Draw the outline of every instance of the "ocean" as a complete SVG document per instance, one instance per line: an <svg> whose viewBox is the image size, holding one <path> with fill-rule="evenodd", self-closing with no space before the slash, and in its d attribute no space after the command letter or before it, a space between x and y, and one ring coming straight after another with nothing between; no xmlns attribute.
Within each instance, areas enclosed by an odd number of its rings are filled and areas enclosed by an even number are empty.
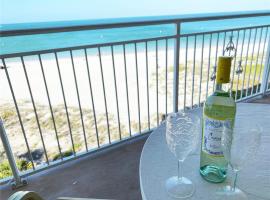
<svg viewBox="0 0 270 200"><path fill-rule="evenodd" d="M6 54L31 51L79 46L84 45L98 44L112 42L126 41L140 39L160 37L173 35L175 32L175 27L171 24L167 24L165 25L156 25L135 27L123 28L106 29L94 30L80 31L57 33L41 34L20 36L0 37L0 54ZM181 25L181 34L220 30L224 30L228 29L253 26L265 25L269 25L270 17L255 17L249 18L227 20L221 20L201 22L183 23ZM89 21L86 20L82 21L49 22L35 23L11 24L2 24L0 27L1 30L21 29L27 28L64 26L68 25L93 23L93 19ZM220 39L224 38L224 34L220 34ZM243 36L243 32L240 32L239 38ZM213 35L214 40L217 35ZM191 38L190 42L195 39ZM197 40L201 40L200 36ZM251 35L254 37L255 33ZM264 30L263 34L265 34Z"/></svg>

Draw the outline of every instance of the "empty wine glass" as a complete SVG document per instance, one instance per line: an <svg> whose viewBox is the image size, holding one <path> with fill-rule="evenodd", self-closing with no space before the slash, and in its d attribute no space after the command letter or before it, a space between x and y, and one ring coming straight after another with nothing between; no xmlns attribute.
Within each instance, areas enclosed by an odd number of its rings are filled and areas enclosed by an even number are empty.
<svg viewBox="0 0 270 200"><path fill-rule="evenodd" d="M167 144L170 150L175 156L178 160L178 175L167 179L166 184L166 189L170 196L177 198L185 198L191 196L194 192L194 187L193 183L182 175L182 164L185 159L188 155L196 146L198 141L200 130L200 118L193 113L189 112L178 112L180 113L175 113L168 115L166 125L166 138Z"/></svg>
<svg viewBox="0 0 270 200"><path fill-rule="evenodd" d="M225 127L222 135L221 146L222 144L223 153L225 158L228 162L234 173L234 178L231 185L220 189L217 192L220 200L228 199L233 200L245 200L248 198L243 191L236 187L238 173L242 168L250 163L256 156L259 146L260 146L262 129L259 125L254 123L250 118L240 117L236 119L234 128ZM248 119L248 123L244 123L244 119L246 122Z"/></svg>

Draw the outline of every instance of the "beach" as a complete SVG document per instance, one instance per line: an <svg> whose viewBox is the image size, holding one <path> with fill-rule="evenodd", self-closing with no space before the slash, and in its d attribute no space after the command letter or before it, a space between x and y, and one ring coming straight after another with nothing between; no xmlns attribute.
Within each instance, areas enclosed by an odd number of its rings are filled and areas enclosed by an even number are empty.
<svg viewBox="0 0 270 200"><path fill-rule="evenodd" d="M173 88L174 62L174 39L152 41L134 43L122 45L107 46L98 48L91 48L42 54L40 63L38 55L4 59L6 64L22 120L25 133L25 137L18 119L8 83L4 69L0 71L0 89L1 93L0 100L1 107L0 114L4 120L5 127L16 159L28 159L25 138L29 144L29 148L31 152L41 151L41 157L34 161L35 165L43 165L48 158L49 162L59 159L61 154L79 153L94 149L146 131L159 125L164 115L173 111ZM214 35L210 43L210 34L204 37L198 36L195 44L195 37L184 38L180 39L179 66L179 99L178 103L179 109L201 106L207 96L214 92L214 83L211 79L213 67L217 65L217 58L223 54L225 46L229 41L229 37L221 34L220 36ZM239 90L237 95L239 96L241 89L245 97L247 88L259 84L262 77L265 45L263 46L266 37L264 29L261 40L253 34L249 42L246 38L233 38L237 53L232 62L231 83L233 91ZM244 72L239 75L234 74L241 59ZM35 114L27 82L26 75L28 79L37 115ZM1 160L5 162L5 154L1 143L0 150ZM51 112L44 80L45 77L52 110ZM22 59L26 70L25 75ZM41 131L37 129L39 123ZM92 85L90 90L89 79ZM43 146L42 139L44 140L45 148ZM44 78L42 72L42 67L44 71ZM61 76L62 86L60 81Z"/></svg>

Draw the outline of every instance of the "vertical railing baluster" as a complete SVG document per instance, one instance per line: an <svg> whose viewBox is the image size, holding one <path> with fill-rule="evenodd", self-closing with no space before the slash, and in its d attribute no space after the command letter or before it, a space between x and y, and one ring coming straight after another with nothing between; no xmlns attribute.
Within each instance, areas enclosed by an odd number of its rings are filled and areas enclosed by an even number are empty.
<svg viewBox="0 0 270 200"><path fill-rule="evenodd" d="M101 76L102 80L103 94L104 100L105 110L107 125L107 131L109 142L110 145L111 143L110 128L108 114L107 105L106 94L104 81L103 68L102 64L101 51L99 46L98 48L98 55L100 64Z"/></svg>
<svg viewBox="0 0 270 200"><path fill-rule="evenodd" d="M96 134L96 138L98 147L100 147L99 136L98 128L97 125L96 114L94 100L92 86L90 74L89 65L87 53L87 51L88 50L84 49L84 54L86 61L87 72L89 85L91 98L91 102L93 114L95 126Z"/></svg>
<svg viewBox="0 0 270 200"><path fill-rule="evenodd" d="M119 113L118 95L117 88L116 78L115 67L114 52L113 46L111 46L111 50L112 62L113 67L114 81L115 92L116 100L117 112L118 126L119 136L120 140L122 140L121 127L121 125Z"/></svg>
<svg viewBox="0 0 270 200"><path fill-rule="evenodd" d="M231 31L231 34L230 36L232 41L233 41L234 33L233 33L234 31ZM231 53L232 50L229 50L229 56L232 56ZM236 56L236 49L235 49L235 56ZM227 47L223 50L226 51L226 49ZM230 41L229 41L230 42ZM236 47L235 47L236 48Z"/></svg>
<svg viewBox="0 0 270 200"><path fill-rule="evenodd" d="M241 93L240 98L244 97L243 96L243 91L245 83L246 68L247 67L248 57L250 42L252 33L252 29L250 29L250 31L249 36L247 49L246 54L245 65L244 69L244 73L242 83Z"/></svg>
<svg viewBox="0 0 270 200"><path fill-rule="evenodd" d="M235 49L234 61L233 65L232 78L230 86L230 96L232 96L232 92L234 83L234 79L235 71L236 63L238 50L239 36L239 31L238 29L236 42ZM233 37L233 33L232 31L232 35Z"/></svg>
<svg viewBox="0 0 270 200"><path fill-rule="evenodd" d="M77 80L75 67L74 62L73 54L72 50L68 51L70 52L72 67L73 71L73 76L74 78L76 91L79 108L81 121L82 128L83 130L83 134L85 145L86 150L88 153L88 148L86 136L85 127L83 117L83 113L82 111L80 98L78 86Z"/></svg>
<svg viewBox="0 0 270 200"><path fill-rule="evenodd" d="M129 129L129 133L130 137L132 136L131 133L131 129L130 114L129 99L128 84L127 70L126 55L126 48L124 43L123 45L123 51L124 61L125 77L126 94L127 105L128 121Z"/></svg>
<svg viewBox="0 0 270 200"><path fill-rule="evenodd" d="M225 50L225 44L227 35L227 31L226 33L225 31L223 41L223 45L222 50L224 56Z"/></svg>
<svg viewBox="0 0 270 200"><path fill-rule="evenodd" d="M22 179L20 176L19 171L17 167L13 152L8 139L7 133L6 133L3 120L2 120L0 116L0 138L2 141L3 147L6 154L6 156L8 160L10 169L12 173L14 182L11 182L12 188L13 189L14 189L18 188L27 184L27 181Z"/></svg>
<svg viewBox="0 0 270 200"><path fill-rule="evenodd" d="M47 164L49 165L49 161L47 152L44 141L43 134L41 128L39 119L36 108L35 103L33 96L32 91L30 84L30 83L27 72L25 64L24 59L23 57L20 57L24 72L24 73L26 80L28 88L29 94L30 94L31 102L33 107L36 120L40 136L46 159Z"/></svg>
<svg viewBox="0 0 270 200"><path fill-rule="evenodd" d="M13 100L16 110L16 111L19 121L23 135L27 149L28 156L29 156L33 171L34 169L35 171L35 168L32 155L30 149L29 144L27 139L26 134L23 123L21 117L21 116L17 102L13 88L9 74L7 68L5 61L5 59L2 59L2 61L5 72L8 82L9 86L12 96Z"/></svg>
<svg viewBox="0 0 270 200"><path fill-rule="evenodd" d="M243 36L241 48L240 60L242 63L243 49L245 41L246 33L246 28L243 33L244 35ZM235 96L235 102L237 99L238 94L238 90L239 82L240 74L238 74L237 81L237 86Z"/></svg>
<svg viewBox="0 0 270 200"><path fill-rule="evenodd" d="M158 91L159 92L158 88L159 86L158 81L159 83L159 77L158 73L159 73L158 67L159 69L158 62L158 42L156 39L155 43L156 51L155 50L156 58L156 98L157 102L156 100L157 106L156 105L157 119L157 127L159 124L159 95Z"/></svg>
<svg viewBox="0 0 270 200"><path fill-rule="evenodd" d="M201 102L201 91L202 77L203 65L204 51L204 33L202 36L202 45L201 58L200 75L200 79L199 92L198 105L200 108Z"/></svg>
<svg viewBox="0 0 270 200"><path fill-rule="evenodd" d="M212 40L212 33L210 33L210 37L209 41L210 39L209 44L210 42L209 47L208 62L207 77L206 92L206 99L208 97L208 93L209 79L210 70L211 60L211 54Z"/></svg>
<svg viewBox="0 0 270 200"><path fill-rule="evenodd" d="M194 43L194 47L193 62L192 77L192 86L191 101L191 106L193 109L193 104L194 90L194 82L195 70L195 66L196 62L195 64L196 54L196 49L197 43L196 45L197 41L197 37L195 34Z"/></svg>
<svg viewBox="0 0 270 200"><path fill-rule="evenodd" d="M148 72L148 44L149 43L145 42L145 46L146 52L145 51L146 55L145 54L146 58L146 80L147 96L147 110L148 126L148 130L150 130L150 115L149 100L149 87Z"/></svg>
<svg viewBox="0 0 270 200"><path fill-rule="evenodd" d="M264 65L263 75L262 78L262 82L261 86L260 91L262 95L265 95L266 91L268 88L268 82L270 70L270 36L268 39L268 42L266 54Z"/></svg>
<svg viewBox="0 0 270 200"><path fill-rule="evenodd" d="M218 55L219 45L219 41L220 33L218 33L217 36L216 46L215 61L214 66L217 67L217 61ZM223 51L221 52L224 52L224 48L226 35L226 31L225 33L223 43L223 48L222 49ZM213 81L213 85L212 92L214 92L215 88L215 78Z"/></svg>
<svg viewBox="0 0 270 200"><path fill-rule="evenodd" d="M250 64L250 68L248 78L247 87L246 92L246 96L248 96L249 85L250 81L250 75L252 70L252 66L254 54L255 45L257 37L257 27L255 30L255 33L253 45L251 59Z"/></svg>
<svg viewBox="0 0 270 200"><path fill-rule="evenodd" d="M186 39L186 43L185 58L185 67L184 82L184 109L186 109L186 95L187 79L187 71L188 55L188 49L189 39L187 38L189 38L187 35Z"/></svg>
<svg viewBox="0 0 270 200"><path fill-rule="evenodd" d="M168 39L166 39L165 42L165 111L166 117L168 112L167 111L168 107L167 109L168 105L167 100L168 96L167 98L168 94L167 96L168 86Z"/></svg>
<svg viewBox="0 0 270 200"><path fill-rule="evenodd" d="M265 52L266 43L268 34L268 28L267 26L264 40L263 51L263 53L261 59L260 66L259 75L258 79L257 79L259 84L261 84L260 80L261 78L261 74L263 63ZM259 87L256 88L256 93L258 93L259 89Z"/></svg>
<svg viewBox="0 0 270 200"><path fill-rule="evenodd" d="M140 101L139 88L139 84L138 69L138 65L137 50L137 43L135 43L135 61L136 75L137 91L137 95L138 109L138 113L139 127L139 131L141 134L141 126L140 111Z"/></svg>
<svg viewBox="0 0 270 200"><path fill-rule="evenodd" d="M255 78L257 74L257 69L259 56L261 44L262 35L263 31L263 28L259 29L262 31L260 31L260 35L259 39L260 37L259 41L257 53L256 59L255 70L253 77L252 85L251 94L252 95L253 95L254 87ZM258 85L257 86L258 88Z"/></svg>
<svg viewBox="0 0 270 200"><path fill-rule="evenodd" d="M174 71L173 88L173 112L178 112L178 107L179 89L179 64L180 42L180 22L176 22L175 27L176 25L176 32L175 36L176 36L175 40L174 51Z"/></svg>
<svg viewBox="0 0 270 200"><path fill-rule="evenodd" d="M73 154L76 155L76 153L74 143L72 132L70 121L69 114L66 101L64 89L61 73L60 67L59 64L57 52L54 52L54 57L55 55L56 62L58 73L60 83L61 87L62 94L65 108L67 120L69 130L70 134L70 137L72 145Z"/></svg>
<svg viewBox="0 0 270 200"><path fill-rule="evenodd" d="M49 106L52 119L54 129L57 142L59 153L62 161L63 157L60 145L58 133L56 126L56 124L53 111L51 102L48 88L46 79L43 65L42 61L41 56L42 55L38 54L39 61L41 69L43 80L47 96L47 98Z"/></svg>

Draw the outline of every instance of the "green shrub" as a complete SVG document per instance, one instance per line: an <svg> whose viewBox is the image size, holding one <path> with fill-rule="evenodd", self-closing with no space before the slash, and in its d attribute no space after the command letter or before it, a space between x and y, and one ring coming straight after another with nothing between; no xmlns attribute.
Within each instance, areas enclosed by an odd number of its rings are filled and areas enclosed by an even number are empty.
<svg viewBox="0 0 270 200"><path fill-rule="evenodd" d="M7 160L6 160L1 163L0 164L0 179L6 178L7 177L12 176L12 172L8 162ZM31 162L28 161L23 159L19 159L15 161L17 162L16 163L19 171L25 171L33 168ZM73 155L73 151L71 150L69 150L62 153L63 159L64 157L68 157L72 155ZM57 160L61 158L61 154L58 154L53 157L53 161Z"/></svg>
<svg viewBox="0 0 270 200"><path fill-rule="evenodd" d="M64 152L62 152L62 156L63 158L68 157L73 155L73 151L72 150L68 150ZM53 161L55 161L61 158L61 154L60 153L56 154L53 158Z"/></svg>
<svg viewBox="0 0 270 200"><path fill-rule="evenodd" d="M7 120L12 117L16 115L16 112L10 109L6 109L5 111L4 109L2 113L1 111L1 117L4 119L2 120Z"/></svg>
<svg viewBox="0 0 270 200"><path fill-rule="evenodd" d="M0 179L6 178L7 177L12 176L12 172L8 162L6 159L4 162L0 163ZM32 167L31 163L25 160L17 160L16 163L19 170L20 171L24 171L30 169L32 169Z"/></svg>
<svg viewBox="0 0 270 200"><path fill-rule="evenodd" d="M8 161L5 161L1 163L0 166L0 179L6 178L7 177L12 176L12 174Z"/></svg>
<svg viewBox="0 0 270 200"><path fill-rule="evenodd" d="M31 162L24 160L19 160L18 162L17 160L17 165L19 170L22 171L29 170L27 169L32 169L32 165Z"/></svg>
<svg viewBox="0 0 270 200"><path fill-rule="evenodd" d="M250 87L246 89L243 89L242 95L242 99L243 98L252 94L251 91L252 93L252 87ZM259 85L254 85L253 88L253 95L256 91L258 86L258 91L260 91L260 88L261 84L257 84ZM241 97L241 89L239 90L237 90L237 95L236 99L240 99ZM232 92L232 97L235 98L236 92L234 89Z"/></svg>

